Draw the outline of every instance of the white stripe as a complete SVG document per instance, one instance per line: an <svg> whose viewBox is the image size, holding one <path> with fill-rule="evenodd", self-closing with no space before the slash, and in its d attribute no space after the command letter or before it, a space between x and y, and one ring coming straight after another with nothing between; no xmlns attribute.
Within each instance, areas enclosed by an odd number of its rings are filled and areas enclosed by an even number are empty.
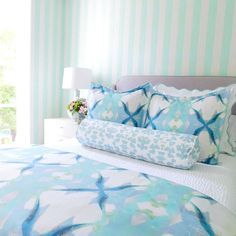
<svg viewBox="0 0 236 236"><path fill-rule="evenodd" d="M221 55L222 43L224 31L224 24L225 12L226 2L224 1L218 1L218 6L216 14L217 24L215 28L215 34L213 51L212 64L212 69L211 74L214 75L218 75L220 70L221 64L220 66L221 60Z"/></svg>
<svg viewBox="0 0 236 236"><path fill-rule="evenodd" d="M159 4L160 11L159 22L158 26L155 26L158 28L157 33L157 41L156 62L152 62L155 63L156 63L155 69L156 67L155 73L157 74L161 74L162 70L162 61L163 55L162 57L163 51L164 36L165 28L165 17L166 1L160 1Z"/></svg>
<svg viewBox="0 0 236 236"><path fill-rule="evenodd" d="M66 1L65 8L65 35L64 34L65 38L64 40L65 45L64 50L64 67L70 66L70 64L68 56L68 47L67 49L66 45L69 45L70 41L69 40L69 25L71 22L69 21L69 17L68 17L69 15L70 1Z"/></svg>
<svg viewBox="0 0 236 236"><path fill-rule="evenodd" d="M129 19L130 19L131 6L131 2L130 1L126 1L124 7L125 14L124 15L125 22L126 22L124 26L124 31L120 33L124 34L123 35L123 49L121 49L122 51L122 56L121 61L122 59L122 65L121 76L123 75L127 75L128 56L128 52L129 38L129 28L134 26L130 26L128 21L126 20Z"/></svg>
<svg viewBox="0 0 236 236"><path fill-rule="evenodd" d="M134 38L133 55L132 54L133 58L132 73L133 74L137 74L138 70L139 60L141 56L139 50L140 52L140 38L142 33L144 33L145 32L141 32L141 26L140 28L141 20L141 10L142 4L141 0L137 0L136 3L135 16L136 22L135 20ZM132 25L131 27L133 27Z"/></svg>
<svg viewBox="0 0 236 236"><path fill-rule="evenodd" d="M115 7L116 11L114 13L114 22L113 27L115 28L114 30L114 34L112 39L114 43L113 46L111 53L112 51L112 65L111 69L112 73L112 80L113 84L116 82L117 78L117 72L118 56L118 52L119 48L118 47L119 43L118 38L119 40L120 31L121 27L120 22L121 24L120 13L123 9L121 8L121 4L120 0L116 0L115 3Z"/></svg>
<svg viewBox="0 0 236 236"><path fill-rule="evenodd" d="M45 25L48 24L44 21L45 19L45 10L46 6L45 1L40 1L40 17L39 36L39 47L38 51L39 55L39 63L38 68L39 66L38 77L38 124L35 124L35 129L38 129L39 133L38 131L39 144L43 142L43 109L45 104L43 104L43 93L46 91L43 91L44 77L44 61L43 59L45 55L45 42L44 37L45 37L44 33Z"/></svg>
<svg viewBox="0 0 236 236"><path fill-rule="evenodd" d="M80 27L80 1L75 0L75 4L74 2L73 8L77 9L73 13L73 21L76 21L77 23L77 25L75 25L75 36L74 36L76 40L75 42L76 48L74 50L74 60L75 60L74 62L76 66L78 66L79 60L79 51L80 35L79 31Z"/></svg>
<svg viewBox="0 0 236 236"><path fill-rule="evenodd" d="M197 60L196 69L196 75L200 75L198 76L204 75L204 73L205 51L207 38L208 22L209 1L210 0L204 0L204 7L201 8L200 21L199 37L198 46Z"/></svg>
<svg viewBox="0 0 236 236"><path fill-rule="evenodd" d="M35 19L36 12L35 5L35 1L31 1L31 29L30 27L31 33L30 35L31 39L31 46L30 51L31 49L31 55L33 55L30 65L31 66L30 77L33 79L35 79L35 69L36 65L35 63L36 51L37 49L35 47L35 29L37 28L32 26L36 24L35 23L36 17ZM30 126L30 143L34 143L35 124L35 122L34 115L35 117L34 108L34 96L35 92L34 88L34 81L32 81L30 85Z"/></svg>
<svg viewBox="0 0 236 236"><path fill-rule="evenodd" d="M64 44L65 42L64 49L64 67L71 66L70 62L70 58L68 56L68 47L65 45L69 45L70 41L69 32L69 25L71 22L69 21L70 7L71 1L66 1L65 8L65 39ZM65 108L68 103L70 99L70 91L64 90L63 90L60 88L62 91L62 105L61 103L62 109L62 116L65 117L66 115L66 110Z"/></svg>
<svg viewBox="0 0 236 236"><path fill-rule="evenodd" d="M84 61L84 65L92 69L95 76L99 74L100 68L100 64L101 62L99 58L100 56L101 44L100 46L101 36L102 32L99 32L99 22L97 21L101 21L100 16L100 5L99 1L95 1L93 4L90 0L87 4L88 9L87 30L87 39L85 43L84 41L84 47L86 44L86 50L87 58L85 54Z"/></svg>
<svg viewBox="0 0 236 236"><path fill-rule="evenodd" d="M60 96L62 96L61 82L60 79L63 75L61 75L60 61L62 53L62 40L61 42L62 36L62 26L61 28L62 22L62 17L61 13L62 7L62 2L59 2L58 5L58 17L57 19L58 23L57 27L58 27L57 31L57 35L55 37L57 40L58 46L57 44L56 53L55 63L56 69L56 75L55 80L56 78L55 87L56 92L55 95L56 96L55 100L56 114L55 114L58 118L60 115L60 106L61 108L62 104L60 104Z"/></svg>
<svg viewBox="0 0 236 236"><path fill-rule="evenodd" d="M181 27L185 27L183 26L179 26L178 18L179 16L179 7L180 3L179 0L174 0L176 1L173 1L172 21L171 26L170 37L169 54L169 63L168 74L170 75L174 75L175 71L176 51L177 42L178 34L178 28Z"/></svg>
<svg viewBox="0 0 236 236"><path fill-rule="evenodd" d="M101 68L101 63L100 54L102 53L101 48L102 35L103 33L100 29L100 22L102 21L100 17L101 11L101 2L97 0L94 6L89 5L88 18L89 16L88 23L88 33L89 31L88 38L87 50L90 60L91 58L92 65L94 72L94 73L97 78L100 74ZM94 14L94 19L93 22L91 17L93 16L89 15L92 13L91 8L93 8Z"/></svg>
<svg viewBox="0 0 236 236"><path fill-rule="evenodd" d="M78 24L78 30L77 28L78 34L78 52L77 50L78 58L78 66L82 67L83 56L84 44L83 45L84 39L84 25L85 27L84 20L84 16L85 12L84 5L85 7L84 0L80 0L79 9L79 16L77 20L79 21Z"/></svg>
<svg viewBox="0 0 236 236"><path fill-rule="evenodd" d="M89 41L89 37L87 37L88 31L89 25L87 13L86 8L88 4L87 0L81 0L80 3L80 10L79 35L80 39L79 44L79 61L78 65L82 67L85 67L86 54L87 45L88 45L87 38L88 38Z"/></svg>
<svg viewBox="0 0 236 236"><path fill-rule="evenodd" d="M110 52L108 47L109 43L109 40L111 40L110 24L113 19L111 13L113 14L111 11L111 1L109 0L102 0L106 2L104 3L103 1L103 10L102 8L100 14L102 20L100 23L100 29L101 29L103 33L102 34L101 46L102 52L100 56L103 54L101 63L102 69L101 67L101 72L102 78L104 78L108 84L110 83L111 79L112 78L108 78L108 72L109 66L108 68L109 62L108 64L109 56Z"/></svg>
<svg viewBox="0 0 236 236"><path fill-rule="evenodd" d="M51 25L46 26L49 27L48 34L48 50L47 54L48 60L48 72L47 76L48 80L47 87L47 104L45 104L47 107L47 112L46 116L48 117L52 117L52 105L53 107L51 96L52 98L51 92L54 88L53 87L53 81L51 80L55 79L52 77L52 70L53 66L55 66L54 62L52 62L52 56L54 40L54 29ZM49 20L48 24L52 24L53 24L53 19L55 12L53 9L54 9L54 3L55 2L51 1L49 3Z"/></svg>
<svg viewBox="0 0 236 236"><path fill-rule="evenodd" d="M185 23L186 21L185 30L184 40L183 45L184 43L183 52L183 56L182 61L183 59L182 68L182 75L189 75L189 71L190 63L189 57L191 48L191 39L192 27L193 11L194 1L196 0L189 0L187 1L186 2L186 14Z"/></svg>
<svg viewBox="0 0 236 236"><path fill-rule="evenodd" d="M232 76L236 76L236 15L235 13L234 15L232 31L232 38L230 48L229 62L228 71L227 75ZM236 3L235 5L234 12L236 13Z"/></svg>
<svg viewBox="0 0 236 236"><path fill-rule="evenodd" d="M82 60L83 65L81 66L86 67L88 62L87 61L89 57L91 59L90 64L90 65L92 64L93 66L93 59L91 51L92 51L94 46L93 42L94 38L95 35L93 34L94 30L94 27L93 22L95 17L96 19L96 12L94 12L94 7L92 4L91 0L88 0L84 2L84 6L87 10L83 16L84 16L84 21L85 25L83 35L84 40L82 45L80 46L84 48L83 53L83 62ZM98 4L97 1L93 4Z"/></svg>
<svg viewBox="0 0 236 236"><path fill-rule="evenodd" d="M153 0L150 0L148 5L147 6L147 13L146 30L146 38L145 42L144 57L144 69L143 73L145 74L149 74L150 73L149 68L150 70L150 63L153 63L151 56L151 51L152 33L152 28L157 26L153 25Z"/></svg>
<svg viewBox="0 0 236 236"><path fill-rule="evenodd" d="M73 0L69 3L72 4L72 13L71 11L72 16L71 18L72 22L70 22L71 26L71 41L70 43L71 47L70 64L74 66L76 66L76 62L75 60L77 51L73 50L75 47L76 43L77 44L76 40L77 40L76 34L77 35L76 23L79 19L77 19L78 13L77 5L76 4L77 0Z"/></svg>

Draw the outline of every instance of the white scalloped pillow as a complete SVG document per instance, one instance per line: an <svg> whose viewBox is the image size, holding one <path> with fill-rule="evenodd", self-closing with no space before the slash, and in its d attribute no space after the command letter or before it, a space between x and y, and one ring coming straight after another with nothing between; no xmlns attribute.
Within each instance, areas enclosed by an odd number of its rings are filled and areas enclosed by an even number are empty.
<svg viewBox="0 0 236 236"><path fill-rule="evenodd" d="M236 123L236 116L231 115L227 115L228 119L225 122L225 123L222 136L220 143L220 153L227 154L231 156L235 156L236 158L236 139L235 141L236 126L235 121ZM170 87L160 83L156 85L155 84L154 89L157 91L164 94L173 96L184 97L195 97L205 95L210 92L213 90L203 90L201 91L196 89L194 90L182 89L178 89L174 87ZM232 107L236 102L236 84L235 84L225 87L228 88L230 92L229 105L230 109L229 110L230 112ZM215 91L223 89L223 87L221 87L214 90Z"/></svg>

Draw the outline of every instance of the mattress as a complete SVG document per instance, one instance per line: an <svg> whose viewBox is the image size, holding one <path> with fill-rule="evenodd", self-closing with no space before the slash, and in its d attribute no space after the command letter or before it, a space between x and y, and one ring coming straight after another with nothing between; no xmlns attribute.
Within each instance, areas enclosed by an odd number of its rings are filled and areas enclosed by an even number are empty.
<svg viewBox="0 0 236 236"><path fill-rule="evenodd" d="M221 154L219 160L219 165L216 166L212 165L208 165L197 162L191 170L182 170L153 164L137 160L111 153L87 147L82 145L75 139L69 139L59 144L47 145L60 150L73 152L75 153L79 153L87 158L101 162L117 166L118 167L140 172L172 181L192 188L211 197L231 211L232 213L236 215L236 166L236 158Z"/></svg>

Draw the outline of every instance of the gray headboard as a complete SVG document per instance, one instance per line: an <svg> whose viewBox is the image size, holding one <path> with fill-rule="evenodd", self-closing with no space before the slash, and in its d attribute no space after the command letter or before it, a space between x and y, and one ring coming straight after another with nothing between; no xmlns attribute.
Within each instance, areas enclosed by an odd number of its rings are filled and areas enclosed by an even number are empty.
<svg viewBox="0 0 236 236"><path fill-rule="evenodd" d="M222 87L227 86L232 84L236 84L236 77L216 76L146 76L143 75L139 76L126 76L122 77L118 82L117 80L116 86L115 86L117 90L123 91L134 88L145 83L149 82L153 84L154 85L158 83L162 83L168 86L172 86L177 88L179 89L183 88L192 90L193 89L203 90L210 89L215 89L219 87ZM235 103L232 109L232 114L236 115L236 105Z"/></svg>

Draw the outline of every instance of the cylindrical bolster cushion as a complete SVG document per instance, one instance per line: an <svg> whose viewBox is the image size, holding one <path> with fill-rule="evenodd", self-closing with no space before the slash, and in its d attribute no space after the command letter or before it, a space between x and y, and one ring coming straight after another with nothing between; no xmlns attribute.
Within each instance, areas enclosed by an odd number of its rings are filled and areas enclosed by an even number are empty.
<svg viewBox="0 0 236 236"><path fill-rule="evenodd" d="M119 154L141 160L152 163L184 169L190 169L199 157L199 153L200 151L198 139L196 136L171 132L161 131L134 127L111 122L91 119L84 119L79 126L77 133L77 137L79 142L85 145L95 148Z"/></svg>

